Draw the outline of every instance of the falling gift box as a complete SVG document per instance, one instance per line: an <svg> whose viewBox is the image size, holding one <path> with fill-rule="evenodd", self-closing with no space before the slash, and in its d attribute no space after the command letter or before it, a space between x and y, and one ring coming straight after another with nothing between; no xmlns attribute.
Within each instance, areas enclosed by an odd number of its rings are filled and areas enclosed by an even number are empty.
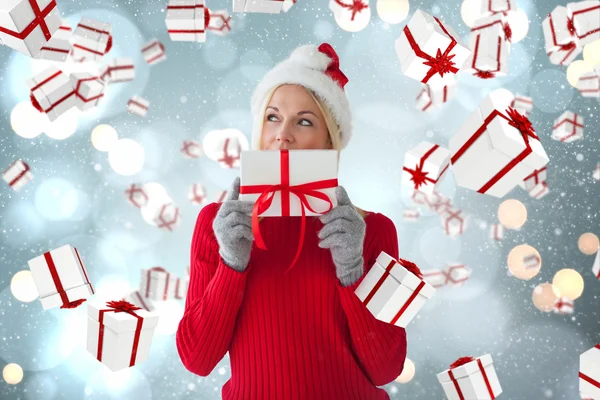
<svg viewBox="0 0 600 400"><path fill-rule="evenodd" d="M283 0L233 0L233 4L232 11L235 12L261 13L278 14L282 11Z"/></svg>
<svg viewBox="0 0 600 400"><path fill-rule="evenodd" d="M73 34L74 40L72 54L74 58L81 61L86 60L99 61L112 49L112 37L111 35L112 25L91 19L86 17L82 17Z"/></svg>
<svg viewBox="0 0 600 400"><path fill-rule="evenodd" d="M85 301L87 297L94 294L94 289L88 277L87 271L76 248L68 244L45 253L28 261L29 265L44 311L55 307L66 308L75 308Z"/></svg>
<svg viewBox="0 0 600 400"><path fill-rule="evenodd" d="M176 277L178 278L175 278L174 290L174 294L173 295L175 299L185 299L188 291L189 279L187 278L182 278Z"/></svg>
<svg viewBox="0 0 600 400"><path fill-rule="evenodd" d="M420 214L419 210L414 208L409 208L411 209L404 209L403 214L404 220L409 221L414 221L420 218Z"/></svg>
<svg viewBox="0 0 600 400"><path fill-rule="evenodd" d="M145 117L148 111L150 103L145 99L141 97L136 95L129 100L127 104L127 111L135 114L142 117Z"/></svg>
<svg viewBox="0 0 600 400"><path fill-rule="evenodd" d="M395 48L401 64L402 73L423 83L438 87L445 85L447 81L453 78L470 54L469 50L458 41L458 36L452 28L443 24L439 19L419 10L417 10L400 36L395 42Z"/></svg>
<svg viewBox="0 0 600 400"><path fill-rule="evenodd" d="M147 193L143 189L142 185L136 184L131 184L125 191L125 196L128 201L132 205L137 208L141 208L147 205L149 199Z"/></svg>
<svg viewBox="0 0 600 400"><path fill-rule="evenodd" d="M506 15L510 11L517 10L516 0L483 0L479 2L481 5L480 14L483 15L489 14L493 15L498 14Z"/></svg>
<svg viewBox="0 0 600 400"><path fill-rule="evenodd" d="M167 230L171 232L179 225L180 221L180 216L179 209L173 202L164 204L156 210L156 214L153 219L156 224L158 228Z"/></svg>
<svg viewBox="0 0 600 400"><path fill-rule="evenodd" d="M151 312L157 309L150 299L144 298L140 292L136 290L132 292L125 296L123 300L133 304L138 307L144 310Z"/></svg>
<svg viewBox="0 0 600 400"><path fill-rule="evenodd" d="M502 389L496 373L491 355L487 354L477 358L469 357L461 357L449 366L451 368L436 375L441 385L448 400L493 400L502 393Z"/></svg>
<svg viewBox="0 0 600 400"><path fill-rule="evenodd" d="M85 72L73 73L70 77L76 97L76 105L80 111L84 111L96 107L103 96L104 96L105 86L104 82L99 78L101 77Z"/></svg>
<svg viewBox="0 0 600 400"><path fill-rule="evenodd" d="M198 142L190 140L185 140L187 141L184 141L182 146L181 151L186 158L199 158L203 153L201 145Z"/></svg>
<svg viewBox="0 0 600 400"><path fill-rule="evenodd" d="M72 35L72 28L63 21L58 30L53 34L51 38L40 50L40 52L35 55L34 58L48 60L58 62L65 62L72 49L72 45L71 41Z"/></svg>
<svg viewBox="0 0 600 400"><path fill-rule="evenodd" d="M17 160L12 163L9 166L2 174L4 180L13 190L18 191L26 184L32 180L33 178L29 165L25 162L21 160Z"/></svg>
<svg viewBox="0 0 600 400"><path fill-rule="evenodd" d="M504 236L504 226L498 223L497 223L490 225L490 238L494 240L499 241L503 240Z"/></svg>
<svg viewBox="0 0 600 400"><path fill-rule="evenodd" d="M592 267L592 271L595 277L599 280L600 280L600 250L599 250L596 255L593 266Z"/></svg>
<svg viewBox="0 0 600 400"><path fill-rule="evenodd" d="M565 111L562 115L555 120L552 130L551 138L558 141L568 143L578 140L583 139L584 127L584 121L582 117L576 113L569 111Z"/></svg>
<svg viewBox="0 0 600 400"><path fill-rule="evenodd" d="M532 190L535 186L541 183L546 182L547 178L547 166L542 168L534 171L523 180L519 185L524 189L528 191Z"/></svg>
<svg viewBox="0 0 600 400"><path fill-rule="evenodd" d="M203 185L201 184L193 184L190 188L189 194L188 196L190 201L194 204L201 205L206 203L207 202L205 189Z"/></svg>
<svg viewBox="0 0 600 400"><path fill-rule="evenodd" d="M47 43L60 27L61 21L57 7L56 0L2 0L0 3L0 43L1 43L28 56L32 57L38 54L43 46Z"/></svg>
<svg viewBox="0 0 600 400"><path fill-rule="evenodd" d="M441 218L442 226L446 235L451 237L455 237L463 234L466 227L467 220L467 216L463 214L461 210L451 207L445 207L439 214Z"/></svg>
<svg viewBox="0 0 600 400"><path fill-rule="evenodd" d="M551 63L558 65L569 65L581 53L582 49L576 36L573 21L570 17L567 8L562 6L558 6L543 20L542 25L545 41L545 48Z"/></svg>
<svg viewBox="0 0 600 400"><path fill-rule="evenodd" d="M225 8L221 10L209 10L209 22L206 30L211 32L217 35L224 36L230 32L232 28L232 18L229 13Z"/></svg>
<svg viewBox="0 0 600 400"><path fill-rule="evenodd" d="M425 141L406 152L404 162L402 177L402 186L408 192L412 193L413 190L419 190L424 193L429 195L433 193L437 184L443 177L449 165L449 151L438 145Z"/></svg>
<svg viewBox="0 0 600 400"><path fill-rule="evenodd" d="M537 199L541 199L549 193L549 189L546 182L541 182L533 187L529 192L530 197Z"/></svg>
<svg viewBox="0 0 600 400"><path fill-rule="evenodd" d="M333 14L336 22L341 26L350 31L357 31L365 27L369 23L371 16L371 9L369 6L369 0L329 0L329 8Z"/></svg>
<svg viewBox="0 0 600 400"><path fill-rule="evenodd" d="M226 168L237 168L240 166L242 149L241 144L238 138L232 137L234 138L227 137L223 143L222 149L220 151L217 160L221 167Z"/></svg>
<svg viewBox="0 0 600 400"><path fill-rule="evenodd" d="M541 264L541 260L539 256L536 254L528 254L523 257L523 266L525 270L535 269L539 268Z"/></svg>
<svg viewBox="0 0 600 400"><path fill-rule="evenodd" d="M153 267L149 269L141 269L140 292L144 298L159 301L165 301L174 297L175 282L176 277L172 275L163 268L161 267Z"/></svg>
<svg viewBox="0 0 600 400"><path fill-rule="evenodd" d="M507 35L507 30L501 20L498 22L497 16L485 17L475 22L475 26L471 31L469 39L469 48L472 52L467 60L465 64L467 70L482 79L486 79L493 78L497 76L506 76L508 73L508 58L510 51L510 42L506 39Z"/></svg>
<svg viewBox="0 0 600 400"><path fill-rule="evenodd" d="M206 38L206 30L209 20L209 12L205 5L204 0L169 0L167 7L165 23L170 37L172 41L182 41L205 42Z"/></svg>
<svg viewBox="0 0 600 400"><path fill-rule="evenodd" d="M452 207L452 203L450 199L442 195L439 192L435 191L432 194L427 196L425 200L425 203L430 210L440 215L446 208Z"/></svg>
<svg viewBox="0 0 600 400"><path fill-rule="evenodd" d="M533 102L532 98L520 95L516 95L512 102L511 101L510 107L515 109L521 114L527 116L532 112L533 108Z"/></svg>
<svg viewBox="0 0 600 400"><path fill-rule="evenodd" d="M438 87L434 87L430 85L424 85L416 100L416 107L422 111L427 111L439 107L441 104L446 103L453 98L456 91L456 79L448 79L443 86Z"/></svg>
<svg viewBox="0 0 600 400"><path fill-rule="evenodd" d="M156 64L163 61L167 59L165 51L164 45L156 39L154 39L142 46L142 53L145 60L147 64L152 65Z"/></svg>
<svg viewBox="0 0 600 400"><path fill-rule="evenodd" d="M77 105L76 96L70 78L60 70L54 66L50 66L32 79L27 82L31 92L30 98L33 105L37 110L46 114L50 121L54 121L61 115Z"/></svg>
<svg viewBox="0 0 600 400"><path fill-rule="evenodd" d="M135 79L135 68L133 58L130 57L114 58L105 66L103 71L100 77L105 83L115 83L126 82L131 81Z"/></svg>
<svg viewBox="0 0 600 400"><path fill-rule="evenodd" d="M579 47L583 47L588 44L591 43L600 38L600 1L596 0L569 3L566 5L572 22L572 28L579 41Z"/></svg>
<svg viewBox="0 0 600 400"><path fill-rule="evenodd" d="M472 270L464 264L456 263L449 263L446 267L444 271L447 278L446 284L450 286L462 286L470 278Z"/></svg>
<svg viewBox="0 0 600 400"><path fill-rule="evenodd" d="M433 269L432 270L422 271L422 276L425 281L434 288L437 289L444 287L448 282L448 277L444 269Z"/></svg>
<svg viewBox="0 0 600 400"><path fill-rule="evenodd" d="M591 349L580 355L579 384L579 390L594 399L600 399L600 344L597 344Z"/></svg>
<svg viewBox="0 0 600 400"><path fill-rule="evenodd" d="M579 79L576 87L579 91L583 97L592 97L596 98L600 97L600 66L597 66L594 71L590 71L583 74Z"/></svg>
<svg viewBox="0 0 600 400"><path fill-rule="evenodd" d="M142 309L124 300L117 301L101 302L97 301L88 303L87 351L113 372L139 364L148 358L154 330L158 322L158 316Z"/></svg>
<svg viewBox="0 0 600 400"><path fill-rule="evenodd" d="M570 298L566 297L561 297L555 301L553 311L558 314L565 315L569 314L573 314L574 310L574 304L572 300Z"/></svg>
<svg viewBox="0 0 600 400"><path fill-rule="evenodd" d="M458 186L497 197L502 197L516 186L527 176L546 165L549 159L530 121L526 117L509 107L514 97L507 89L497 89L485 98L476 110L466 120L449 142L453 172Z"/></svg>

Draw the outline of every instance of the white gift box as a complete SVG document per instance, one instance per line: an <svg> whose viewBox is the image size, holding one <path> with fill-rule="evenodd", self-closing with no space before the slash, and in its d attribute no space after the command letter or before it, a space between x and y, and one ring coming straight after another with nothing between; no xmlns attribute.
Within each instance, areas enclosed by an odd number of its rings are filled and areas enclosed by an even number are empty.
<svg viewBox="0 0 600 400"><path fill-rule="evenodd" d="M193 184L190 188L189 194L188 196L190 201L194 204L201 205L206 203L207 202L206 193L204 186L201 184Z"/></svg>
<svg viewBox="0 0 600 400"><path fill-rule="evenodd" d="M457 85L455 79L448 79L443 86L437 87L425 84L416 99L416 107L422 111L430 110L436 108L442 104L447 102L454 97Z"/></svg>
<svg viewBox="0 0 600 400"><path fill-rule="evenodd" d="M402 177L402 185L409 193L413 190L419 190L424 193L428 194L432 194L435 189L437 184L443 177L449 166L449 151L438 145L425 141L406 152L404 162Z"/></svg>
<svg viewBox="0 0 600 400"><path fill-rule="evenodd" d="M578 42L572 22L567 8L563 6L556 6L542 22L542 26L545 42L545 48L547 53L563 49L563 50L577 46Z"/></svg>
<svg viewBox="0 0 600 400"><path fill-rule="evenodd" d="M523 257L523 266L525 270L536 269L540 267L541 261L540 257L536 254L528 254Z"/></svg>
<svg viewBox="0 0 600 400"><path fill-rule="evenodd" d="M415 265L404 260L396 260L382 251L374 264L354 292L371 313L379 320L402 327L406 327L422 307L435 293L435 289L422 279L420 272Z"/></svg>
<svg viewBox="0 0 600 400"><path fill-rule="evenodd" d="M196 158L200 157L203 153L202 146L198 142L191 140L185 140L182 146L181 151L186 158Z"/></svg>
<svg viewBox="0 0 600 400"><path fill-rule="evenodd" d="M440 215L446 208L452 207L452 203L450 199L442 195L438 192L434 191L431 195L427 195L425 199L425 203L430 210Z"/></svg>
<svg viewBox="0 0 600 400"><path fill-rule="evenodd" d="M517 9L516 0L484 0L480 2L481 5L480 14L484 15L489 14L498 14L498 13L506 15L509 11Z"/></svg>
<svg viewBox="0 0 600 400"><path fill-rule="evenodd" d="M88 274L77 249L68 244L45 253L28 261L28 264L38 291L40 300L44 310L46 310L57 307L64 308L72 308L76 307L89 296L94 294L94 289L88 277Z"/></svg>
<svg viewBox="0 0 600 400"><path fill-rule="evenodd" d="M152 65L156 64L163 61L167 59L165 51L164 45L156 39L154 39L142 46L142 53L145 60L147 64Z"/></svg>
<svg viewBox="0 0 600 400"><path fill-rule="evenodd" d="M40 52L35 55L34 58L48 60L58 62L65 62L72 49L72 45L71 41L72 35L72 28L63 22L59 29L54 33L49 41L45 45L41 47Z"/></svg>
<svg viewBox="0 0 600 400"><path fill-rule="evenodd" d="M52 122L76 105L76 98L70 78L60 70L54 66L50 66L27 82L27 84L31 92L31 100L34 107L40 111L45 113Z"/></svg>
<svg viewBox="0 0 600 400"><path fill-rule="evenodd" d="M131 81L135 79L135 68L133 58L129 57L122 57L113 59L106 65L100 77L105 83L113 83L126 82Z"/></svg>
<svg viewBox="0 0 600 400"><path fill-rule="evenodd" d="M97 301L88 303L87 348L88 352L113 372L136 365L146 360L149 354L154 330L158 322L158 315L150 313L128 302L122 301L104 302Z"/></svg>
<svg viewBox="0 0 600 400"><path fill-rule="evenodd" d="M446 284L450 286L462 286L470 278L472 270L464 264L456 263L449 263L445 269L445 273L447 280Z"/></svg>
<svg viewBox="0 0 600 400"><path fill-rule="evenodd" d="M487 96L463 124L449 142L453 172L458 186L497 197L502 197L516 186L533 171L546 165L549 159L531 124L527 118L508 106L515 97L507 89L497 89Z"/></svg>
<svg viewBox="0 0 600 400"><path fill-rule="evenodd" d="M418 209L414 208L409 208L411 209L404 209L403 214L404 220L410 221L414 221L420 218L420 213Z"/></svg>
<svg viewBox="0 0 600 400"><path fill-rule="evenodd" d="M82 60L88 60L97 61L102 59L112 48L112 37L111 35L112 25L91 19L83 16L73 33L74 41L72 55L75 59Z"/></svg>
<svg viewBox="0 0 600 400"><path fill-rule="evenodd" d="M596 255L593 266L592 267L592 271L595 277L599 280L600 280L600 250L599 250Z"/></svg>
<svg viewBox="0 0 600 400"><path fill-rule="evenodd" d="M422 271L422 275L424 280L434 288L437 289L444 287L448 282L448 277L445 270L441 269L431 269L433 270Z"/></svg>
<svg viewBox="0 0 600 400"><path fill-rule="evenodd" d="M498 76L506 76L508 73L508 58L510 50L510 44L505 38L504 26L501 24L492 24L484 29L480 29L472 31L469 38L469 47L471 53L465 64L468 71L483 79L492 78Z"/></svg>
<svg viewBox="0 0 600 400"><path fill-rule="evenodd" d="M261 13L278 14L281 12L283 4L283 0L233 0L233 12L248 12Z"/></svg>
<svg viewBox="0 0 600 400"><path fill-rule="evenodd" d="M29 165L25 162L21 160L17 160L12 163L9 166L2 174L4 180L13 190L18 191L24 187L24 185L31 181L33 178Z"/></svg>
<svg viewBox="0 0 600 400"><path fill-rule="evenodd" d="M467 224L467 216L460 210L456 208L450 207L445 207L440 213L441 221L445 234L451 237L455 237L463 234Z"/></svg>
<svg viewBox="0 0 600 400"><path fill-rule="evenodd" d="M490 238L494 240L499 241L503 240L504 236L504 226L498 223L497 223L490 225Z"/></svg>
<svg viewBox="0 0 600 400"><path fill-rule="evenodd" d="M594 399L600 399L600 344L594 345L594 347L580 355L579 382L579 390Z"/></svg>
<svg viewBox="0 0 600 400"><path fill-rule="evenodd" d="M226 137L223 143L221 149L217 153L216 161L224 168L240 168L241 158L242 146L238 137Z"/></svg>
<svg viewBox="0 0 600 400"><path fill-rule="evenodd" d="M150 299L144 298L138 290L137 290L128 294L124 299L126 301L135 305L136 306L140 307L144 310L151 312L157 309Z"/></svg>
<svg viewBox="0 0 600 400"><path fill-rule="evenodd" d="M180 277L176 278L175 277L174 291L174 295L173 295L175 299L185 299L187 295L189 282L189 279L179 278Z"/></svg>
<svg viewBox="0 0 600 400"><path fill-rule="evenodd" d="M147 194L143 189L142 185L135 184L131 184L125 191L125 196L131 205L132 204L134 207L141 208L147 205L149 199Z"/></svg>
<svg viewBox="0 0 600 400"><path fill-rule="evenodd" d="M414 204L421 205L427 205L427 203L428 195L418 190L414 190L412 195L411 198Z"/></svg>
<svg viewBox="0 0 600 400"><path fill-rule="evenodd" d="M533 108L533 102L532 98L520 95L516 95L511 103L510 107L516 109L520 113L526 116L532 112Z"/></svg>
<svg viewBox="0 0 600 400"><path fill-rule="evenodd" d="M165 21L170 38L174 41L182 41L205 42L206 36L206 23L208 19L208 9L205 8L204 0L169 0L167 7L166 17Z"/></svg>
<svg viewBox="0 0 600 400"><path fill-rule="evenodd" d="M211 32L217 35L224 36L228 34L231 30L232 26L232 18L226 8L221 10L211 10L209 16L209 23L206 30Z"/></svg>
<svg viewBox="0 0 600 400"><path fill-rule="evenodd" d="M547 167L543 167L543 168L533 171L531 174L524 178L523 182L519 184L522 188L528 191L532 189L537 185L541 183L546 182L547 178Z"/></svg>
<svg viewBox="0 0 600 400"><path fill-rule="evenodd" d="M2 0L0 3L0 43L31 57L37 55L42 47L47 43L60 27L61 21L55 0Z"/></svg>
<svg viewBox="0 0 600 400"><path fill-rule="evenodd" d="M153 220L156 224L158 228L164 229L172 232L180 223L180 217L179 208L173 203L166 203L157 209Z"/></svg>
<svg viewBox="0 0 600 400"><path fill-rule="evenodd" d="M304 207L304 215L309 216L322 215L330 209L329 204L325 199L314 196L313 192L318 192L331 202L331 209L337 205L335 189L338 185L337 181L338 163L338 152L334 150L269 150L265 151L242 151L241 156L241 167L240 200L256 202L262 195L264 200L272 196L272 203L263 211L259 215L263 217L278 216L301 216ZM301 201L299 195L304 197L307 202L316 213L305 207ZM273 185L282 185L282 188L275 188L273 192L268 192Z"/></svg>
<svg viewBox="0 0 600 400"><path fill-rule="evenodd" d="M154 267L149 269L141 269L140 282L140 292L144 298L159 301L164 301L173 298L175 286L174 284L176 279L177 278L161 267Z"/></svg>
<svg viewBox="0 0 600 400"><path fill-rule="evenodd" d="M573 42L573 46L564 46L557 50L553 51L547 52L549 59L552 64L565 66L570 64L580 55L582 51L582 47L576 46Z"/></svg>
<svg viewBox="0 0 600 400"><path fill-rule="evenodd" d="M574 310L574 304L572 300L570 298L566 297L560 297L560 298L556 300L554 306L554 310L553 308L554 313L565 315L568 314L573 314Z"/></svg>
<svg viewBox="0 0 600 400"><path fill-rule="evenodd" d="M478 18L473 24L471 28L471 32L482 32L492 28L495 33L497 30L502 38L502 39L510 43L512 39L512 30L509 23L509 18L501 13L498 13L490 15L484 15ZM500 27L499 31L496 29Z"/></svg>
<svg viewBox="0 0 600 400"><path fill-rule="evenodd" d="M104 96L105 86L104 82L99 78L101 77L85 72L71 74L70 78L76 98L76 106L82 111L84 111L97 106L101 98Z"/></svg>
<svg viewBox="0 0 600 400"><path fill-rule="evenodd" d="M502 389L496 373L491 355L486 354L475 359L471 357L463 359L466 361L472 358L472 360L461 365L457 365L462 359L457 360L449 369L437 374L437 378L441 385L448 400L489 400L495 399L502 393Z"/></svg>
<svg viewBox="0 0 600 400"><path fill-rule="evenodd" d="M562 115L555 120L552 130L552 139L562 142L569 143L583 138L584 128L584 121L580 114L569 111L565 111Z"/></svg>
<svg viewBox="0 0 600 400"><path fill-rule="evenodd" d="M567 8L573 22L575 33L579 41L579 46L582 47L600 38L600 1L596 0L589 0L570 3L567 4Z"/></svg>
<svg viewBox="0 0 600 400"><path fill-rule="evenodd" d="M139 96L134 96L127 102L127 111L135 114L142 117L145 117L148 111L149 105L150 105L149 101L148 101L143 98Z"/></svg>
<svg viewBox="0 0 600 400"><path fill-rule="evenodd" d="M549 189L546 182L541 182L533 187L529 192L530 197L537 199L541 199L549 193Z"/></svg>
<svg viewBox="0 0 600 400"><path fill-rule="evenodd" d="M412 17L400 36L395 42L395 49L401 64L402 73L411 78L436 87L443 86L448 80L452 80L470 54L470 50L458 41L459 37L452 28L444 24L438 19L418 9Z"/></svg>
<svg viewBox="0 0 600 400"><path fill-rule="evenodd" d="M579 79L576 87L580 92L583 97L593 97L597 98L600 97L600 67L596 67L596 70L584 73Z"/></svg>

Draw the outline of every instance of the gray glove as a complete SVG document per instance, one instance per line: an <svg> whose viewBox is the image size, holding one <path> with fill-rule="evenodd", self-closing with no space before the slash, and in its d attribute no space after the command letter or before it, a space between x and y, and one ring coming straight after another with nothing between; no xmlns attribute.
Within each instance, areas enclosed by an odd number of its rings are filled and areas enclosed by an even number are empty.
<svg viewBox="0 0 600 400"><path fill-rule="evenodd" d="M249 263L253 240L252 223L251 214L254 202L238 200L239 196L240 178L236 177L232 184L232 188L226 200L222 203L213 223L213 230L219 245L219 253L226 265L240 272L244 272Z"/></svg>
<svg viewBox="0 0 600 400"><path fill-rule="evenodd" d="M351 285L357 281L364 273L363 245L366 231L366 225L363 218L352 204L345 189L341 186L338 186L335 192L338 204L326 214L318 218L325 225L318 234L319 239L323 239L319 243L319 247L324 248L330 248L333 260L336 267L336 274L342 286L346 287Z"/></svg>

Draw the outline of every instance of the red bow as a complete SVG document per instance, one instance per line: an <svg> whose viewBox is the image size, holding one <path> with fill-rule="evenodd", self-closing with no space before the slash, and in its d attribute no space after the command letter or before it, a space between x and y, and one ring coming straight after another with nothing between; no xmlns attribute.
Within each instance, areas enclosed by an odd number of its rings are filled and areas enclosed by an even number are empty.
<svg viewBox="0 0 600 400"><path fill-rule="evenodd" d="M451 59L455 57L455 54L450 54L447 52L442 53L440 48L438 48L435 58L431 57L426 61L422 63L428 66L442 77L446 73L455 73L459 71L455 66L455 62Z"/></svg>
<svg viewBox="0 0 600 400"><path fill-rule="evenodd" d="M398 261L400 265L419 278L423 278L422 274L420 270L417 265L410 261L399 258L398 258L397 262Z"/></svg>
<svg viewBox="0 0 600 400"><path fill-rule="evenodd" d="M511 42L512 38L512 30L509 24L504 24L503 27L504 32L506 40L509 42Z"/></svg>
<svg viewBox="0 0 600 400"><path fill-rule="evenodd" d="M531 123L527 117L521 114L516 110L510 107L506 111L509 118L510 118L509 125L514 127L520 131L526 143L529 143L529 137L539 140L538 136L536 135L533 127Z"/></svg>
<svg viewBox="0 0 600 400"><path fill-rule="evenodd" d="M495 75L493 72L489 71L484 71L478 70L475 74L478 78L485 79L490 79L495 77Z"/></svg>
<svg viewBox="0 0 600 400"><path fill-rule="evenodd" d="M348 81L348 79L344 73L340 70L339 65L339 58L337 54L331 45L327 43L323 43L318 47L318 51L324 54L329 57L331 61L328 66L324 73L330 77L333 80L338 83L342 90L344 90L344 87Z"/></svg>
<svg viewBox="0 0 600 400"><path fill-rule="evenodd" d="M352 0L352 4L345 4L343 3L339 0L334 0L336 4L340 5L341 7L349 9L352 13L351 17L351 21L354 21L356 14L362 12L363 10L368 8L369 6L361 0Z"/></svg>
<svg viewBox="0 0 600 400"><path fill-rule="evenodd" d="M450 365L450 369L453 369L468 363L475 360L473 357L469 356L465 356L460 358L455 361Z"/></svg>
<svg viewBox="0 0 600 400"><path fill-rule="evenodd" d="M125 312L130 314L134 314L133 311L138 310L142 309L141 308L136 306L135 305L124 300L119 300L121 301L111 301L107 302L107 307L114 309L114 312Z"/></svg>

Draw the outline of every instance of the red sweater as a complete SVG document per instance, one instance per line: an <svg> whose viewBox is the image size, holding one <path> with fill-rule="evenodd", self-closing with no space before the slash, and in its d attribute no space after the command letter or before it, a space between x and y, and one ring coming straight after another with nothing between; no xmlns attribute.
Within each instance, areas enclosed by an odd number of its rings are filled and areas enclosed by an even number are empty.
<svg viewBox="0 0 600 400"><path fill-rule="evenodd" d="M407 346L405 329L377 320L353 292L364 277L351 286L344 288L337 278L330 250L318 247L317 232L324 226L317 217L307 217L304 247L296 265L284 275L295 254L300 232L300 217L263 218L259 223L268 251L253 247L249 266L243 273L226 266L218 253L218 244L212 229L212 223L220 205L212 202L199 212L192 240L190 280L184 314L176 334L176 344L183 364L190 372L207 377L229 350L231 377L222 388L222 399L227 400L369 400L390 399L385 390L375 387L389 383L399 376L403 368ZM365 273L371 268L380 252L384 251L393 257L398 258L397 232L392 221L381 213L368 213L366 217L366 235L364 245Z"/></svg>

